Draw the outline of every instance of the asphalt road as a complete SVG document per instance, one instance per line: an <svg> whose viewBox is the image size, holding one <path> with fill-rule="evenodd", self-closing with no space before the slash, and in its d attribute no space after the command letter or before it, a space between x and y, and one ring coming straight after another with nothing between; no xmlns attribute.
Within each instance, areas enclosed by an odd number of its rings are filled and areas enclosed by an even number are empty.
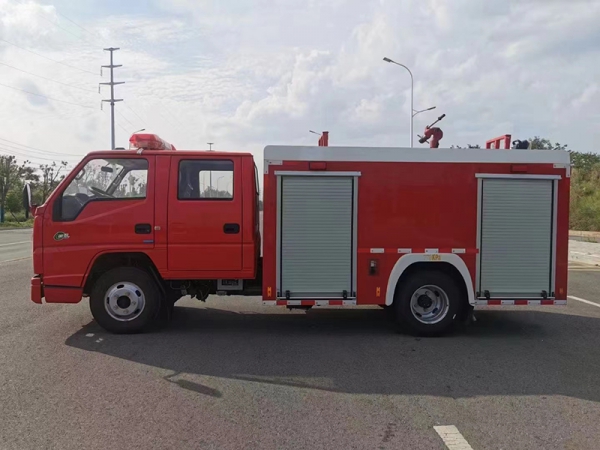
<svg viewBox="0 0 600 450"><path fill-rule="evenodd" d="M567 307L521 307L478 310L477 323L446 338L418 339L397 333L380 308L314 309L307 313L263 306L258 299L210 298L207 303L183 299L169 328L151 334L128 336L108 335L93 322L86 301L76 305L36 305L29 301L30 259L0 264L0 449L233 449L446 449L433 426L454 424L474 449L597 449L600 441L600 308L573 300ZM579 264L571 272L570 294L600 304L600 269Z"/></svg>
<svg viewBox="0 0 600 450"><path fill-rule="evenodd" d="M0 229L0 262L13 260L31 257L32 247L32 229L2 230Z"/></svg>

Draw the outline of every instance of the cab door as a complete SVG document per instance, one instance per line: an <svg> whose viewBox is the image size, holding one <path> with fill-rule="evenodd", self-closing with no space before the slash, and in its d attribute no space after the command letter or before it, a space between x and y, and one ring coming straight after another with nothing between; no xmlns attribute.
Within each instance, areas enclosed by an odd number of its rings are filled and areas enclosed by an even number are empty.
<svg viewBox="0 0 600 450"><path fill-rule="evenodd" d="M198 271L209 272L238 271L242 269L242 202L241 157L208 156L200 158L181 156L173 157L171 166L168 209L168 271Z"/></svg>
<svg viewBox="0 0 600 450"><path fill-rule="evenodd" d="M43 249L44 281L45 285L70 286L79 286L90 263L99 254L105 251L151 251L154 247L154 179L155 157L148 155L120 155L116 152L108 156L99 156L91 158L82 166L80 171L72 173L58 189L49 201L44 220L43 231Z"/></svg>

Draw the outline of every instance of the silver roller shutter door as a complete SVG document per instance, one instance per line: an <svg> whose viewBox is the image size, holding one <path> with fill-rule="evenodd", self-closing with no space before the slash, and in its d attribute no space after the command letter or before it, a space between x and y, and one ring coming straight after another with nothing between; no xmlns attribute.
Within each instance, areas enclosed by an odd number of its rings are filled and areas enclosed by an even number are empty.
<svg viewBox="0 0 600 450"><path fill-rule="evenodd" d="M482 193L481 236L480 250L481 270L480 286L481 296L487 290L492 298L507 297L540 298L544 290L551 296L551 289L553 206L553 180L501 179L483 179Z"/></svg>
<svg viewBox="0 0 600 450"><path fill-rule="evenodd" d="M354 177L300 176L281 176L281 201L280 205L281 223L280 251L281 271L280 297L285 297L287 290L290 294L290 298L342 298L343 291L347 291L348 298L352 296L353 189Z"/></svg>

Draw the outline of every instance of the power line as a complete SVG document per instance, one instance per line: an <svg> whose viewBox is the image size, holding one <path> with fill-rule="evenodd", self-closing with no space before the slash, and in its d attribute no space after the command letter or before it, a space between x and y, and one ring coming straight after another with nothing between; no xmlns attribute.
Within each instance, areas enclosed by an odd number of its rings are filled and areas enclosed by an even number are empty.
<svg viewBox="0 0 600 450"><path fill-rule="evenodd" d="M0 143L1 148L6 149L4 150L10 151L25 157L38 159L54 161L59 160L67 160L82 159L83 155L76 157L75 156L63 157L55 156L51 158L47 158L43 156L34 155L28 154L26 150L17 148L3 143Z"/></svg>
<svg viewBox="0 0 600 450"><path fill-rule="evenodd" d="M47 18L45 14L40 13L39 11L35 11L36 14L43 19L63 31L77 38L78 39L82 39L82 37L72 32L67 29L62 27L48 18ZM90 44L95 45L97 45L91 42L84 38L83 39ZM23 1L19 0L21 4L25 4Z"/></svg>
<svg viewBox="0 0 600 450"><path fill-rule="evenodd" d="M125 131L126 134L131 134L131 132L129 131L123 126L118 122L115 122L117 126L118 126L124 131Z"/></svg>
<svg viewBox="0 0 600 450"><path fill-rule="evenodd" d="M141 124L145 124L147 121L141 118L139 114L138 114L129 106L127 102L124 101L123 103L139 120L143 123Z"/></svg>
<svg viewBox="0 0 600 450"><path fill-rule="evenodd" d="M55 10L56 14L59 15L79 28L88 33L93 37L96 39L100 36L90 31L84 27L80 25L68 17L61 13L57 10Z"/></svg>
<svg viewBox="0 0 600 450"><path fill-rule="evenodd" d="M0 156L10 157L11 156L15 157L15 160L20 163L27 163L26 167L32 168L35 174L42 168L35 166L49 165L48 162L42 161L33 161L28 158L18 157L12 154L4 153L0 150ZM65 166L60 165L60 167L64 167L65 175L67 174L75 168L77 164L68 164Z"/></svg>
<svg viewBox="0 0 600 450"><path fill-rule="evenodd" d="M45 95L34 93L23 89L17 88L0 83L0 86L3 86L8 88L26 93L32 95L48 99L49 100L60 102L77 106L85 108L94 109L96 109L95 108L91 106L81 105L81 104L68 101L64 100L57 99L45 96Z"/></svg>
<svg viewBox="0 0 600 450"><path fill-rule="evenodd" d="M176 123L175 126L180 128L183 126L182 124L176 116L166 107L158 97L156 97L157 100L162 108L163 109L164 109L167 113L169 117L175 119ZM159 108L159 114L161 113Z"/></svg>
<svg viewBox="0 0 600 450"><path fill-rule="evenodd" d="M17 146L22 147L26 147L23 149L19 149L21 150L25 151L26 150L32 150L36 152L40 152L44 154L53 154L57 155L68 156L81 157L82 155L77 154L63 153L40 149L38 148L29 146L12 141L4 138L0 138L1 141L4 141ZM8 144L4 144L0 143L0 144L5 145L10 145Z"/></svg>
<svg viewBox="0 0 600 450"><path fill-rule="evenodd" d="M88 92L93 92L95 93L96 91L78 86L77 85L73 85L54 80L43 76L35 74L13 66L2 62L0 62L0 65L6 66L21 72L49 81L69 87L79 89Z"/></svg>
<svg viewBox="0 0 600 450"><path fill-rule="evenodd" d="M136 127L135 126L128 118L127 120L127 117L117 110L116 112L132 127Z"/></svg>
<svg viewBox="0 0 600 450"><path fill-rule="evenodd" d="M8 41L0 37L0 41L4 42L20 49L28 52L58 64L80 71L92 74L93 75L98 75L97 73L81 68L69 65L60 61L58 61L38 53Z"/></svg>
<svg viewBox="0 0 600 450"><path fill-rule="evenodd" d="M5 156L15 156L17 155L28 160L35 160L34 163L40 163L40 161L50 161L54 162L57 161L57 158L46 158L38 156L33 156L18 152L13 149L6 147L0 146L0 150L6 151ZM68 163L70 161L65 161Z"/></svg>

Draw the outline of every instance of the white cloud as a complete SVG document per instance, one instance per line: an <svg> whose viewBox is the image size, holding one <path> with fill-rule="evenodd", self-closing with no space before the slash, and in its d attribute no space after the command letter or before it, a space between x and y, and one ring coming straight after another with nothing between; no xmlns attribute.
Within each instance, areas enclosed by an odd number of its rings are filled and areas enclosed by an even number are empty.
<svg viewBox="0 0 600 450"><path fill-rule="evenodd" d="M85 32L60 16L62 7L10 0L0 0L0 37L52 58L94 73L109 60L101 47L111 45L122 47L114 56L124 67L116 70L117 79L128 81L115 89L127 101L118 106L117 122L130 132L143 127L160 134L180 148L203 148L208 141L216 142L216 148L254 151L258 156L265 145L276 143L316 143L308 129L330 130L332 144L367 145L405 145L409 142L410 79L405 69L382 62L385 55L408 65L415 75L415 108L437 107L437 111L420 114L415 120L415 134L440 113L446 113L443 144L483 143L489 138L510 132L520 139L539 134L581 150L594 150L597 132L598 67L600 2L579 1L431 0L365 2L357 0L216 2L184 0L155 0L146 10L133 13L131 5L94 17L95 1L89 0L78 7L90 9L85 18L69 16L91 32ZM8 126L0 137L55 151L83 153L89 149L106 147L109 142L108 108L98 112L100 96L92 92L77 91L0 66L3 83L24 89L26 85L44 95L93 106L91 110L49 101L37 102L25 94L0 87L0 119ZM95 91L100 77L59 65L1 43L0 62ZM127 133L117 128L118 144L126 145ZM70 31L55 28L48 20Z"/></svg>

